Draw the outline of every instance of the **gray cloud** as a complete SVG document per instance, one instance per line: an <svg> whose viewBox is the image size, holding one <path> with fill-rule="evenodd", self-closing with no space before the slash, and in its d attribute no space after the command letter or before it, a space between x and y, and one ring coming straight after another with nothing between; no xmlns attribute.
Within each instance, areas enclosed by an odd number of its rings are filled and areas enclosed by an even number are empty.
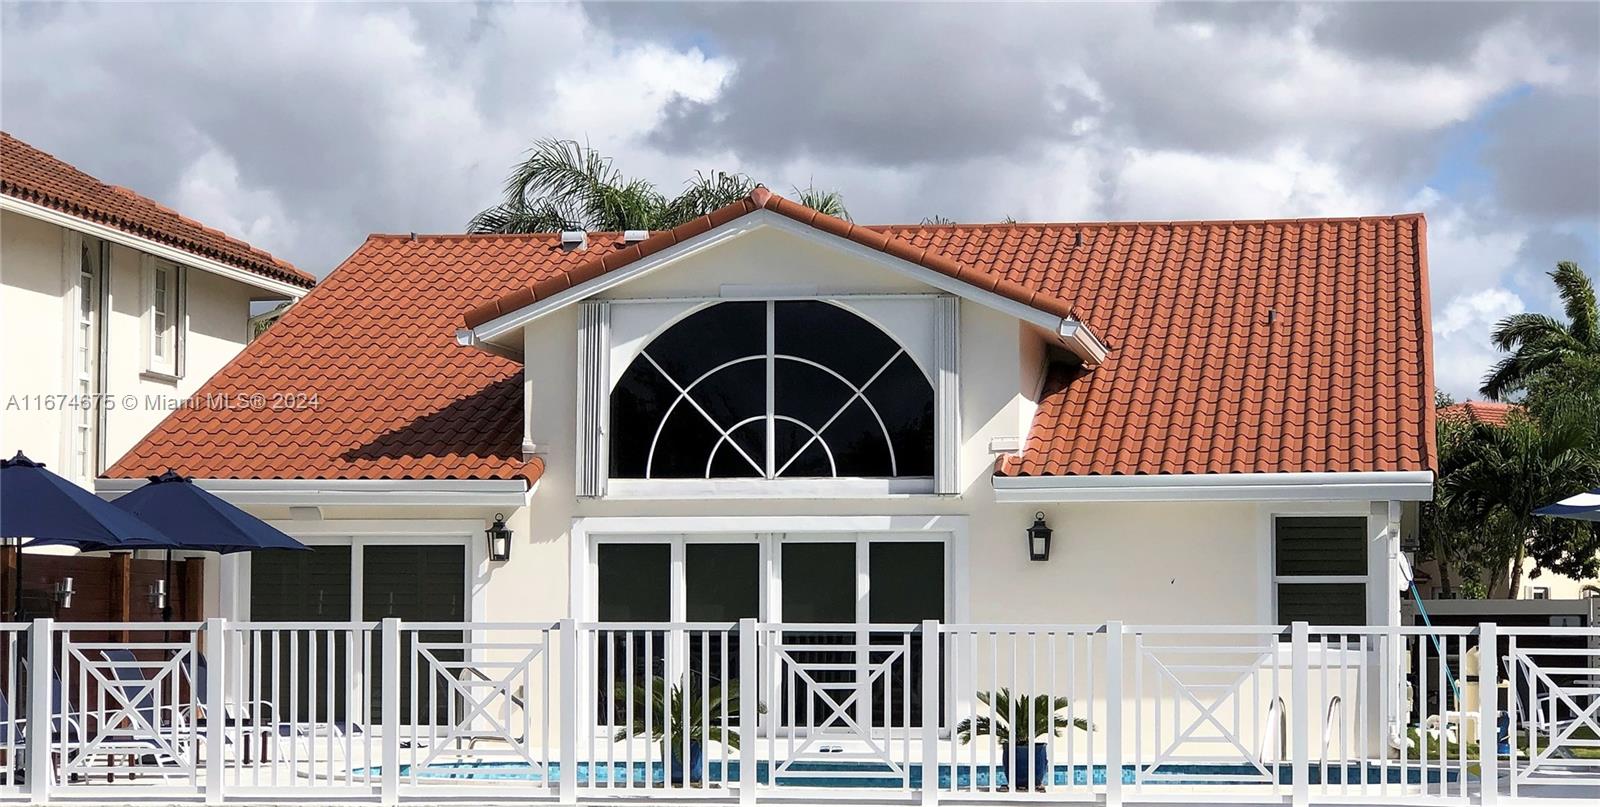
<svg viewBox="0 0 1600 807"><path fill-rule="evenodd" d="M372 231L455 230L498 195L504 172L535 137L587 138L627 172L671 188L696 169L741 169L781 189L808 180L841 190L860 221L913 221L934 213L966 220L1308 215L1394 212L1422 207L1430 214L1438 305L1469 296L1498 305L1512 294L1543 308L1539 275L1555 259L1600 243L1600 145L1596 145L1600 8L1592 4L1083 4L1061 5L850 4L346 5L7 4L0 10L0 125L107 180L131 186L213 224L229 223L258 244L322 275ZM1463 329L1445 346L1463 367L1481 362L1479 338Z"/></svg>
<svg viewBox="0 0 1600 807"><path fill-rule="evenodd" d="M1600 95L1531 92L1511 100L1489 120L1490 141L1484 152L1485 163L1493 174L1499 198L1506 209L1534 219L1541 217L1595 219L1600 216L1600 139Z"/></svg>

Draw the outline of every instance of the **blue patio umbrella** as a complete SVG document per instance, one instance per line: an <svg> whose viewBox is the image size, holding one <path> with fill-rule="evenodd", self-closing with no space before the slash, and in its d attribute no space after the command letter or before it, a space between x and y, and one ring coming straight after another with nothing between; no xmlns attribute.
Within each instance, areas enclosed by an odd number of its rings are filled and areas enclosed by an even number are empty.
<svg viewBox="0 0 1600 807"><path fill-rule="evenodd" d="M18 540L18 561L15 613L20 618L21 612L22 546L61 545L86 549L139 548L166 548L175 542L157 527L122 509L114 506L68 480L47 470L43 463L34 462L19 451L11 460L0 460L0 537Z"/></svg>
<svg viewBox="0 0 1600 807"><path fill-rule="evenodd" d="M157 527L174 541L167 548L167 572L169 589L171 574L171 553L173 549L212 552L223 554L271 549L304 550L309 549L299 541L200 487L191 480L170 469L161 475L148 477L150 482L112 501L114 506ZM169 607L163 609L165 616L171 616Z"/></svg>
<svg viewBox="0 0 1600 807"><path fill-rule="evenodd" d="M1533 514L1580 520L1600 521L1600 487L1585 493L1580 493L1568 498L1535 510Z"/></svg>

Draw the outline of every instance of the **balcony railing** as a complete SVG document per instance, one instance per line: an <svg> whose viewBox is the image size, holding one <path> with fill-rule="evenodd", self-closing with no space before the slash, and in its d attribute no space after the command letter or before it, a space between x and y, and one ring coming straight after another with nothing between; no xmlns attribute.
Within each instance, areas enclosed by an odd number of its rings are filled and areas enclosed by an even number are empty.
<svg viewBox="0 0 1600 807"><path fill-rule="evenodd" d="M0 800L339 801L543 800L561 803L670 798L745 803L845 798L853 802L1150 802L1468 804L1600 797L1600 628L1291 626L881 624L528 622L524 623L265 623L212 620L202 623L0 624Z"/></svg>

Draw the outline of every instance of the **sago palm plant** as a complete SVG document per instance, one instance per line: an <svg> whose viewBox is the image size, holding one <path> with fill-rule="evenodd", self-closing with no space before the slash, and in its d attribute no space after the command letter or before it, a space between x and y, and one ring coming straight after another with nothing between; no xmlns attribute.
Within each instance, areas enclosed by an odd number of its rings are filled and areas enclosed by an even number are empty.
<svg viewBox="0 0 1600 807"><path fill-rule="evenodd" d="M978 692L975 697L988 709L989 714L961 720L956 727L957 736L963 744L970 743L974 737L993 735L1002 745L1011 746L1014 740L1022 746L1032 745L1035 741L1052 736L1060 736L1070 726L1084 731L1090 728L1089 722L1083 718L1069 719L1060 713L1069 707L1069 698L1043 695L1019 695L1014 698L1006 687L994 692Z"/></svg>
<svg viewBox="0 0 1600 807"><path fill-rule="evenodd" d="M666 741L669 729L673 748L668 751L673 757L679 754L680 744L686 737L691 743L708 741L717 742L734 749L739 749L740 734L731 726L739 720L739 682L711 683L691 674L688 680L687 705L684 682L670 684L660 676L652 676L648 687L643 681L631 686L625 682L617 684L615 695L618 706L628 702L630 695L634 704L632 724L618 730L613 739L622 743L631 737L646 736L652 741ZM765 714L765 705L757 704L757 714ZM725 703L728 723L722 723Z"/></svg>

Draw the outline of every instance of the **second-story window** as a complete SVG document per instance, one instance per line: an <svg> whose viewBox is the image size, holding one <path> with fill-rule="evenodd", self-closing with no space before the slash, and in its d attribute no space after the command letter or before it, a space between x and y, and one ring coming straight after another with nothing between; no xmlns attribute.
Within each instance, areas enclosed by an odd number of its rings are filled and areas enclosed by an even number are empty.
<svg viewBox="0 0 1600 807"><path fill-rule="evenodd" d="M182 326L181 297L182 269L177 265L163 261L151 259L146 261L145 273L147 370L151 373L172 377L181 375Z"/></svg>
<svg viewBox="0 0 1600 807"><path fill-rule="evenodd" d="M897 478L933 476L936 427L934 389L926 374L894 338L852 311L824 300L719 302L688 315L654 338L627 367L610 396L610 477L623 479L836 478Z"/></svg>

